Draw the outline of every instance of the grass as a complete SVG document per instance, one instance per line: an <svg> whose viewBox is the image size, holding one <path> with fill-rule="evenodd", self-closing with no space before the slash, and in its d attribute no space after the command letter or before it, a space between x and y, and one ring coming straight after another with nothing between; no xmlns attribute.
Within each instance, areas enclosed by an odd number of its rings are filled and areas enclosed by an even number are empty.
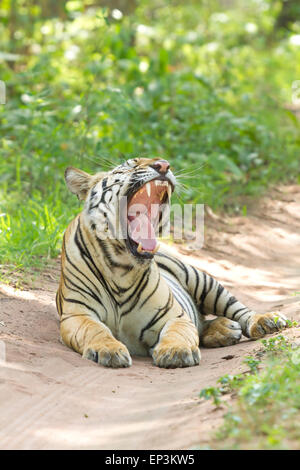
<svg viewBox="0 0 300 470"><path fill-rule="evenodd" d="M39 17L39 9L30 10L22 1L16 40L11 37L7 25L10 20L8 6L3 7L0 20L0 50L9 50L20 55L14 64L1 60L0 65L1 80L6 82L7 103L0 106L0 121L3 137L0 142L0 265L13 264L26 268L38 266L57 256L61 247L62 235L68 223L80 209L77 199L67 192L63 176L66 166L73 165L91 172L99 171L136 156L162 156L169 159L181 183L182 191L174 202L204 203L219 211L234 207L246 215L247 209L241 200L245 195L258 197L271 185L290 181L299 182L299 123L284 105L291 100L292 83L300 74L300 50L290 42L291 33L270 40L275 10L267 3L261 11L256 1L249 0L246 10L238 7L224 10L220 2L188 2L165 6L156 0L150 3L142 0L134 13L115 20L106 9L89 10L89 2L71 2L63 19Z"/></svg>
<svg viewBox="0 0 300 470"><path fill-rule="evenodd" d="M300 427L300 346L291 342L282 334L280 334L261 341L263 348L257 355L257 357L249 356L245 358L244 362L249 368L247 372L236 375L225 375L218 380L218 386L204 389L200 392L200 397L204 399L211 399L215 407L229 407L225 414L223 424L211 438L211 448L216 449L299 449ZM221 398L229 393L234 400L233 405L229 405ZM296 322L291 322L290 327L297 326Z"/></svg>

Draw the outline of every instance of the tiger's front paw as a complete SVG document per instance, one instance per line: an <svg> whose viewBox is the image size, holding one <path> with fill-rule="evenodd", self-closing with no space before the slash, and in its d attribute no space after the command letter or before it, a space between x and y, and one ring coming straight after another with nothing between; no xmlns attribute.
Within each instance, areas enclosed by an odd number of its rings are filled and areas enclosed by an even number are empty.
<svg viewBox="0 0 300 470"><path fill-rule="evenodd" d="M164 368L171 368L188 367L198 365L200 362L201 356L199 348L196 346L192 347L186 346L173 346L161 344L158 344L152 352L153 361L156 366Z"/></svg>
<svg viewBox="0 0 300 470"><path fill-rule="evenodd" d="M84 351L82 357L93 361L97 363L106 367L118 368L131 366L132 362L129 352L125 345L120 342L116 340L108 345L98 344L92 344L87 347Z"/></svg>
<svg viewBox="0 0 300 470"><path fill-rule="evenodd" d="M273 333L282 329L287 326L286 318L283 314L276 312L272 312L274 313L255 314L248 319L246 326L245 331L243 331L244 335L250 338L256 339L262 337L267 334Z"/></svg>

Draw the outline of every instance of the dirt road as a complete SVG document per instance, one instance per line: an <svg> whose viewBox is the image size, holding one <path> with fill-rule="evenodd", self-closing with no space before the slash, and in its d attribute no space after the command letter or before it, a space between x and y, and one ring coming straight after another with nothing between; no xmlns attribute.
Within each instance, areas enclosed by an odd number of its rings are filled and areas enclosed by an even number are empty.
<svg viewBox="0 0 300 470"><path fill-rule="evenodd" d="M154 367L149 359L133 358L132 368L119 370L105 369L80 357L59 342L59 328L54 301L59 269L48 270L38 281L39 288L19 291L5 285L0 286L0 449L183 449L208 443L210 432L221 423L222 411L215 411L212 405L197 398L201 389L214 384L219 377L227 373L237 373L246 368L242 363L244 356L260 348L260 343L244 339L236 346L214 349L202 349L201 366L185 369L165 370ZM206 218L205 245L203 249L191 251L188 244L173 247L187 260L217 278L235 295L245 303L259 312L275 309L284 313L292 320L300 320L300 186L286 186L275 190L267 197L249 207L247 217L219 217L209 213ZM289 336L297 335L299 330L287 330Z"/></svg>

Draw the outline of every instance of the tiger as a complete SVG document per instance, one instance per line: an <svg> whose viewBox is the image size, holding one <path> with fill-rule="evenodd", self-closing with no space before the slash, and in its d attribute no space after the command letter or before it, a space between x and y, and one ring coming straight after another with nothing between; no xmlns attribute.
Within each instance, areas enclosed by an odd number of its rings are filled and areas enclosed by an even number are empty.
<svg viewBox="0 0 300 470"><path fill-rule="evenodd" d="M177 181L168 161L160 157L150 158L139 157L130 159L112 169L92 175L74 167L68 167L65 171L65 181L69 190L84 202L82 210L71 222L64 233L61 256L61 273L56 298L56 305L60 320L60 333L62 342L85 358L105 367L119 368L132 366L132 356L151 356L154 365L163 368L179 368L199 365L201 357L200 347L213 348L234 345L244 336L251 339L257 339L287 326L287 318L279 312L257 313L243 304L212 276L183 261L169 252L157 239L157 228L161 222L160 208L169 206ZM158 208L154 217L151 210L152 206ZM116 234L117 224L122 232ZM212 315L217 318L207 319L207 315ZM138 212L132 209L138 205Z"/></svg>

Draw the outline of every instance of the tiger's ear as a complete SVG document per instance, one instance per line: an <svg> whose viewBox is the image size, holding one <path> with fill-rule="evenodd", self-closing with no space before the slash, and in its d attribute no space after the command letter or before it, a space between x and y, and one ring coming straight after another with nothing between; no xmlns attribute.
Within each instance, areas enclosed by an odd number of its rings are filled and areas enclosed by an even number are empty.
<svg viewBox="0 0 300 470"><path fill-rule="evenodd" d="M65 171L65 177L66 183L68 188L72 193L77 195L78 199L83 200L85 199L88 191L91 185L92 175L89 174L83 171L73 167L68 167Z"/></svg>

